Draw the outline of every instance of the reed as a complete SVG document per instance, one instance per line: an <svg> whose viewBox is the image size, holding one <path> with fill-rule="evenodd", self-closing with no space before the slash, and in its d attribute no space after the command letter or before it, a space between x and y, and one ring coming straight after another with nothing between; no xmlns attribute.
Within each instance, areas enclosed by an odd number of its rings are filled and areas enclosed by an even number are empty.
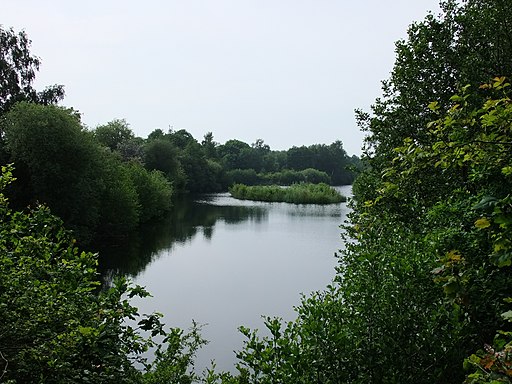
<svg viewBox="0 0 512 384"><path fill-rule="evenodd" d="M286 188L274 185L270 186L249 186L242 184L235 184L229 190L232 197L243 200L247 200L271 202L284 202L298 204L329 204L345 202L347 198L325 183L314 184L304 183L294 184Z"/></svg>

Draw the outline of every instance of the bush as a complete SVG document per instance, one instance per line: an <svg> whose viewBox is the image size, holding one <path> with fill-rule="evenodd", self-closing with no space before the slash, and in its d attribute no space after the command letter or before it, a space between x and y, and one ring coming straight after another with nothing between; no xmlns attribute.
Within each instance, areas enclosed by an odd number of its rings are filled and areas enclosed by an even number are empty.
<svg viewBox="0 0 512 384"><path fill-rule="evenodd" d="M51 214L48 208L40 206L25 213L12 211L2 191L12 181L12 168L3 166L0 177L0 381L8 383L145 383L152 383L157 375L159 382L190 383L198 377L191 370L196 350L205 343L198 333L195 323L189 333L176 329L166 332L158 314L141 315L129 302L135 296L144 297L149 295L143 288L131 285L124 279L117 279L110 288L99 292L96 272L97 259L95 254L78 250L70 233L64 229L61 220ZM142 356L151 346L156 349L157 359L153 366ZM154 343L153 336L163 337L163 344ZM141 337L142 330L151 336ZM135 363L142 368L136 370Z"/></svg>
<svg viewBox="0 0 512 384"><path fill-rule="evenodd" d="M227 172L228 185L237 184L256 185L261 184L261 179L254 169L235 169Z"/></svg>
<svg viewBox="0 0 512 384"><path fill-rule="evenodd" d="M173 189L170 183L162 173L156 170L148 171L138 161L128 164L129 175L136 191L140 207L140 222L146 222L156 217L160 216L165 212L170 210L172 205Z"/></svg>

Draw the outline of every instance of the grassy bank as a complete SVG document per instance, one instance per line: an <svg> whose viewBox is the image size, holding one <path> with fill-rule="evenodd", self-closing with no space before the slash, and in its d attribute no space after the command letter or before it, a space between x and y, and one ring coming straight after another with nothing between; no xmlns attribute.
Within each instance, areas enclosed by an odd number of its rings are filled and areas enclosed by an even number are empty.
<svg viewBox="0 0 512 384"><path fill-rule="evenodd" d="M345 202L347 198L325 183L315 184L310 184L302 183L300 184L294 184L287 188L283 188L278 186L247 186L243 184L235 184L229 190L231 196L238 199L271 202L283 202L299 204L327 204Z"/></svg>

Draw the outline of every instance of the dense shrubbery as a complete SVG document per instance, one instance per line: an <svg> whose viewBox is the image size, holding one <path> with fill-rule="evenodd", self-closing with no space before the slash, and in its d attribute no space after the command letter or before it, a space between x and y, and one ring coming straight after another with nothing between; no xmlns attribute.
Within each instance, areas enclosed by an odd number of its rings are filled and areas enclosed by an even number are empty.
<svg viewBox="0 0 512 384"><path fill-rule="evenodd" d="M139 221L143 223L161 215L162 211L167 211L171 209L172 203L172 198L173 190L169 186L169 182L162 173L156 170L148 171L138 162L133 162L128 165L129 174L138 197L139 205L140 203Z"/></svg>
<svg viewBox="0 0 512 384"><path fill-rule="evenodd" d="M273 151L259 139L250 146L246 143L236 140L229 140L225 144L214 147L218 157L228 173L234 175L230 182L254 185L261 184L274 184L289 185L295 182L324 182L334 185L352 184L356 171L362 167L357 157L348 157L341 142L337 141L329 145L317 144L309 146L293 147L285 151Z"/></svg>
<svg viewBox="0 0 512 384"><path fill-rule="evenodd" d="M10 159L16 163L16 176L18 180L11 193L18 207L22 207L37 202L45 202L83 240L88 240L94 237L109 238L125 236L142 222L158 216L170 208L170 201L173 191L171 184L155 171L150 172L141 166L135 165L136 159L123 161L120 154L100 145L91 134L82 127L78 116L73 110L51 105L47 106L24 102L14 105L3 117L0 128L3 134L4 148Z"/></svg>
<svg viewBox="0 0 512 384"><path fill-rule="evenodd" d="M13 176L9 167L2 167L0 175L0 319L0 381L7 383L150 383L157 382L190 383L196 375L192 372L194 352L204 343L194 326L189 334L175 329L166 332L157 314L139 315L137 309L130 304L130 299L137 295L143 297L148 294L140 287L131 286L123 279L117 280L108 290L98 291L96 255L78 250L70 233L63 228L61 220L51 214L46 206L38 206L26 212L11 211L3 192ZM155 364L149 364L143 354L149 348L156 348L158 357ZM158 335L164 339L160 346L151 339ZM150 337L141 337L141 331L147 331ZM144 370L135 369L136 361Z"/></svg>
<svg viewBox="0 0 512 384"><path fill-rule="evenodd" d="M331 179L325 172L310 168L298 171L287 169L278 172L262 173L258 173L253 169L236 169L227 171L226 176L229 185L237 184L254 185L290 185L298 183L320 183L331 184Z"/></svg>
<svg viewBox="0 0 512 384"><path fill-rule="evenodd" d="M283 202L299 204L327 204L344 202L347 199L337 191L325 183L315 184L303 184L294 184L289 187L285 188L277 186L247 186L243 184L236 184L230 187L229 191L232 196L238 199L259 201L272 202Z"/></svg>
<svg viewBox="0 0 512 384"><path fill-rule="evenodd" d="M274 172L260 175L264 184L290 185L298 183L312 183L316 184L320 183L331 184L331 179L327 173L316 169L310 168L298 171L286 169L278 172Z"/></svg>

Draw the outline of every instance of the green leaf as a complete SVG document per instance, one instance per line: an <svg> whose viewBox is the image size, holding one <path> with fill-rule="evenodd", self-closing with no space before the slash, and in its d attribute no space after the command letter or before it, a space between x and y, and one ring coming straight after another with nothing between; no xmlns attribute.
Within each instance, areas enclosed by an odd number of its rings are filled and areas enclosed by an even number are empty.
<svg viewBox="0 0 512 384"><path fill-rule="evenodd" d="M483 210L494 207L498 202L498 199L492 196L487 195L482 198L479 203L475 204L472 208L476 210L483 209Z"/></svg>
<svg viewBox="0 0 512 384"><path fill-rule="evenodd" d="M458 283L456 281L452 280L453 281L449 281L443 285L443 287L445 294L450 295L451 295L459 291L460 287Z"/></svg>
<svg viewBox="0 0 512 384"><path fill-rule="evenodd" d="M506 166L504 167L503 167L501 171L505 176L509 176L512 175L512 166Z"/></svg>
<svg viewBox="0 0 512 384"><path fill-rule="evenodd" d="M439 107L439 102L437 101L433 101L428 104L428 108L433 111L435 111L439 110L440 106Z"/></svg>
<svg viewBox="0 0 512 384"><path fill-rule="evenodd" d="M480 229L484 229L490 227L491 224L487 218L483 217L475 221L474 226Z"/></svg>
<svg viewBox="0 0 512 384"><path fill-rule="evenodd" d="M510 322L512 322L512 310L508 310L510 311L507 311L501 314L501 317L506 320Z"/></svg>

